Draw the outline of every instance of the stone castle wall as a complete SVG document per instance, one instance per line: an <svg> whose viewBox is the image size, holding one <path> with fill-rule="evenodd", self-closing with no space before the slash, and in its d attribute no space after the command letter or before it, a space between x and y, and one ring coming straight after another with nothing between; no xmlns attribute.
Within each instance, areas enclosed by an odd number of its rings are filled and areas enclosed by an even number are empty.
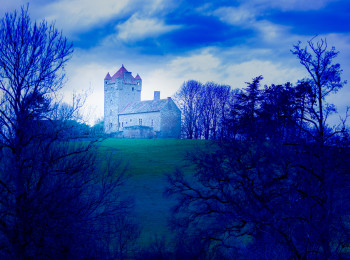
<svg viewBox="0 0 350 260"><path fill-rule="evenodd" d="M170 99L163 109L160 111L161 115L161 121L160 126L161 130L160 137L163 138L180 138L181 134L181 112L173 101Z"/></svg>
<svg viewBox="0 0 350 260"><path fill-rule="evenodd" d="M104 122L105 132L108 133L115 132L119 131L118 118L119 112L130 102L135 102L141 100L142 80L136 80L136 84L128 83L130 81L131 75L127 75L125 80L123 79L117 79L112 83L108 80L105 81L104 88Z"/></svg>
<svg viewBox="0 0 350 260"><path fill-rule="evenodd" d="M123 130L124 127L128 127L133 126L140 125L140 120L141 118L141 125L146 126L152 127L155 131L160 131L160 112L152 112L148 113L129 114L125 115L119 115L120 130Z"/></svg>
<svg viewBox="0 0 350 260"><path fill-rule="evenodd" d="M135 78L122 66L112 77L107 73L104 83L104 127L105 133L113 133L120 137L129 138L180 138L181 128L181 112L171 98L160 100L160 92L155 90L154 97L154 101L146 103L146 109L140 110L136 113L138 106L134 111L132 105L125 108L129 103L141 102L142 80L138 74Z"/></svg>
<svg viewBox="0 0 350 260"><path fill-rule="evenodd" d="M106 133L109 133L118 131L117 120L118 120L119 106L119 91L117 91L118 87L114 84L109 84L105 82L104 91L104 128Z"/></svg>

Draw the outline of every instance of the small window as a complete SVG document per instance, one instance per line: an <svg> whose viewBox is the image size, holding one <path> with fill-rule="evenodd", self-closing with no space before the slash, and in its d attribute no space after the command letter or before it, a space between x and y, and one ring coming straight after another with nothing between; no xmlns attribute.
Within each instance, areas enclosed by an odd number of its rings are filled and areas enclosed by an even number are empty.
<svg viewBox="0 0 350 260"><path fill-rule="evenodd" d="M132 122L132 119L130 119L130 122Z"/></svg>
<svg viewBox="0 0 350 260"><path fill-rule="evenodd" d="M111 129L113 125L111 124L113 123L110 123L109 128Z"/></svg>
<svg viewBox="0 0 350 260"><path fill-rule="evenodd" d="M152 128L154 124L154 120L152 118L151 123Z"/></svg>
<svg viewBox="0 0 350 260"><path fill-rule="evenodd" d="M132 87L132 91L134 91L134 87Z"/></svg>
<svg viewBox="0 0 350 260"><path fill-rule="evenodd" d="M139 119L139 125L142 125L142 119Z"/></svg>
<svg viewBox="0 0 350 260"><path fill-rule="evenodd" d="M122 123L122 128L123 126L123 121Z"/></svg>

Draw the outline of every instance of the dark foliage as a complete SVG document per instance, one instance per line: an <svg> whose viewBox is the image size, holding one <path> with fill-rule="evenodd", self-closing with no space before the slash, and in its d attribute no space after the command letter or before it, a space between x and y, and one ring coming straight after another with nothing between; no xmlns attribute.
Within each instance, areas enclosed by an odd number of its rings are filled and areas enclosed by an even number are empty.
<svg viewBox="0 0 350 260"><path fill-rule="evenodd" d="M135 240L139 233L139 229L130 216L132 204L130 199L121 197L119 190L127 178L119 161L110 155L102 160L97 159L98 142L71 142L76 133L71 130L77 128L75 123L71 120L79 105L75 102L71 108L53 102L55 93L62 87L64 76L64 67L72 53L72 46L53 26L46 23L32 23L28 14L28 9L22 8L21 12L8 14L0 21L0 237L0 259L46 259L123 258L126 254L131 241Z"/></svg>
<svg viewBox="0 0 350 260"><path fill-rule="evenodd" d="M328 94L336 91L344 85L340 78L341 70L339 64L333 64L333 59L338 55L334 48L328 51L325 39L315 43L313 39L307 43L311 51L296 44L293 51L310 75L310 79L304 79L295 86L290 84L265 86L264 90L259 87L262 76L255 78L243 91L235 93L230 108L230 116L226 119L227 127L232 134L225 142L215 143L207 149L189 155L188 160L195 165L195 174L191 176L185 175L180 169L168 176L169 185L165 193L179 200L173 211L172 226L179 236L177 243L182 258L191 257L201 259L337 259L349 257L350 231L350 159L350 145L345 120L335 127L328 127L327 116L336 111L333 105L327 104L325 99ZM181 243L184 237L189 243Z"/></svg>

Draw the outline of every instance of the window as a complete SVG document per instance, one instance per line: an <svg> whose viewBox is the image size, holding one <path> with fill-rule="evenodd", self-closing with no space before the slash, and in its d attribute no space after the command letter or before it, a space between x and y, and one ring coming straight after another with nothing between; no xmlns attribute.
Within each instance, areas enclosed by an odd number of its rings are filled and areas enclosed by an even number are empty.
<svg viewBox="0 0 350 260"><path fill-rule="evenodd" d="M139 125L142 125L142 119L139 119Z"/></svg>
<svg viewBox="0 0 350 260"><path fill-rule="evenodd" d="M154 120L152 119L151 119L151 124L152 128L154 124Z"/></svg>
<svg viewBox="0 0 350 260"><path fill-rule="evenodd" d="M134 87L132 87L132 91L134 91Z"/></svg>
<svg viewBox="0 0 350 260"><path fill-rule="evenodd" d="M122 121L122 128L124 124Z"/></svg>
<svg viewBox="0 0 350 260"><path fill-rule="evenodd" d="M113 125L111 124L113 123L110 123L109 128L111 129Z"/></svg>
<svg viewBox="0 0 350 260"><path fill-rule="evenodd" d="M130 119L130 122L132 122L132 119Z"/></svg>

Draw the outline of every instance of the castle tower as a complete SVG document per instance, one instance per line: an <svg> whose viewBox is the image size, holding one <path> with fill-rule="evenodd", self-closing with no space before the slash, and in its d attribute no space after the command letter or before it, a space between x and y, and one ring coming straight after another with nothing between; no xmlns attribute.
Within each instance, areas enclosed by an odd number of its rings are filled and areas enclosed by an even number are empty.
<svg viewBox="0 0 350 260"><path fill-rule="evenodd" d="M123 65L112 77L108 72L104 80L104 128L106 133L110 133L119 131L119 113L128 103L133 102L141 101L142 80L138 73L135 79L132 75L132 73L127 71Z"/></svg>

